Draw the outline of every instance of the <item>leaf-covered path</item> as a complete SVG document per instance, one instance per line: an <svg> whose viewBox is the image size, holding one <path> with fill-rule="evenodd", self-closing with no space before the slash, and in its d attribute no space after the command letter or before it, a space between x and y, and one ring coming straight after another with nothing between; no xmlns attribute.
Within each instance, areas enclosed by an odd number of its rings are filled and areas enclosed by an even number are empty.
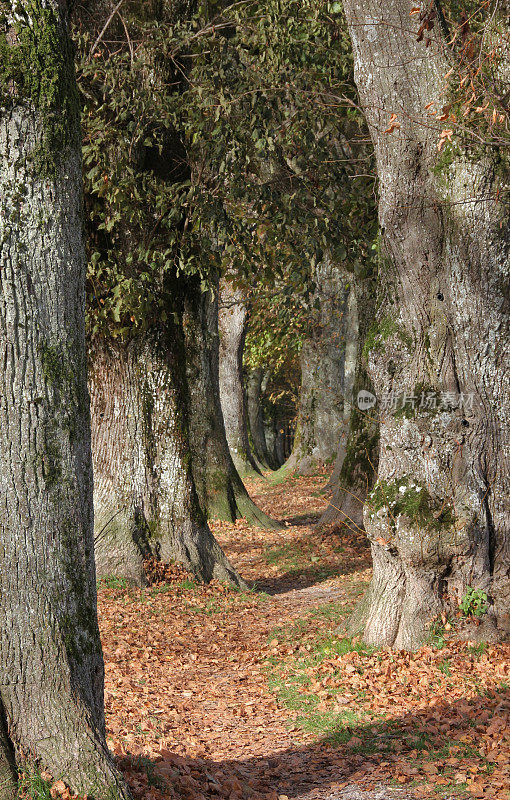
<svg viewBox="0 0 510 800"><path fill-rule="evenodd" d="M243 524L214 524L215 535L254 590L243 594L218 585L198 586L176 567L167 573L163 581L143 591L125 588L114 581L103 582L98 595L106 669L106 707L109 744L122 763L135 797L156 800L165 798L251 800L342 798L355 800L358 784L372 791L362 797L486 797L504 800L508 779L508 647L477 648L447 640L439 627L434 641L417 654L374 652L341 635L345 618L370 579L370 558L365 538L350 531L317 531L313 525L327 502L319 490L325 483L324 474L275 484L260 482L251 488L259 505L288 524L283 531L261 531Z"/></svg>

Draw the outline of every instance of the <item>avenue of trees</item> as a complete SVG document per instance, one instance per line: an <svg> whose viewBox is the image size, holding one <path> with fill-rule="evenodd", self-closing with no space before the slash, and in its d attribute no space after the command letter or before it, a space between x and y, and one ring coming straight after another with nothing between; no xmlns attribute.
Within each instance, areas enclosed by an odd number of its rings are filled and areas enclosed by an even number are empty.
<svg viewBox="0 0 510 800"><path fill-rule="evenodd" d="M243 482L268 472L308 474L330 464L329 506L320 522L364 529L371 543L374 571L370 588L351 618L351 628L371 644L412 650L423 641L431 620L455 607L470 587L484 594L488 608L477 634L494 640L510 634L510 509L508 280L510 247L509 180L509 6L502 0L437 0L418 5L406 0L276 0L229 3L224 0L0 0L0 341L2 372L0 425L0 800L16 797L17 772L27 761L62 777L74 791L98 798L129 796L105 743L102 654L97 620L96 577L113 575L143 586L148 562L179 562L199 580L246 585L213 536L207 520L245 518L254 525L284 528L254 504Z"/></svg>

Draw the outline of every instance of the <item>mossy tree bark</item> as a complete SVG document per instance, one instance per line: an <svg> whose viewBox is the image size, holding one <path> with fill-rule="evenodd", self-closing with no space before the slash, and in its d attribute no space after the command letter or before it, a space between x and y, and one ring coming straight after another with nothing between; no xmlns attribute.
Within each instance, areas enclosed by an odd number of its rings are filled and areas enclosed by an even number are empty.
<svg viewBox="0 0 510 800"><path fill-rule="evenodd" d="M0 345L2 364L0 421L0 791L2 797L16 797L14 759L19 768L31 760L84 796L128 798L128 792L106 748L103 703L103 661L98 627L93 549L93 520L89 406L86 379L84 302L85 294L79 104L63 3L33 0L0 3L0 38L2 58L0 117Z"/></svg>
<svg viewBox="0 0 510 800"><path fill-rule="evenodd" d="M243 384L243 353L247 322L247 310L242 291L226 279L222 279L220 292L219 323L220 344L219 369L220 399L228 445L236 468L242 478L260 476L261 472L251 452L248 435L246 402Z"/></svg>
<svg viewBox="0 0 510 800"><path fill-rule="evenodd" d="M319 464L331 462L335 459L340 438L346 429L344 413L345 316L347 308L348 291L344 272L327 257L317 268L315 276L316 289L314 294L319 306L311 315L310 334L303 344L300 358L301 364L301 382L298 405L298 414L293 449L284 469L309 475Z"/></svg>
<svg viewBox="0 0 510 800"><path fill-rule="evenodd" d="M190 401L190 441L193 475L201 505L209 517L232 521L244 517L248 522L268 528L278 528L282 526L259 509L250 498L235 466L228 447L220 402L219 383L218 293L202 293L198 287L191 287L185 297L184 329L187 371Z"/></svg>
<svg viewBox="0 0 510 800"><path fill-rule="evenodd" d="M241 586L241 580L210 532L198 499L193 478L187 411L189 404L183 335L179 324L122 344L94 342L91 363L90 380L95 491L94 495L96 568L99 575L115 575L139 583L143 582L143 560L148 557L154 557L166 563L173 561L181 563L200 580L207 582L214 578Z"/></svg>
<svg viewBox="0 0 510 800"><path fill-rule="evenodd" d="M190 406L186 370L182 299L188 290L192 294L196 290L183 274L178 278L167 274L154 293L161 292L161 307L151 308L147 315L155 318L167 316L175 322L154 324L147 331L123 340L105 341L96 336L90 347L91 380L92 442L95 478L95 556L98 576L115 575L139 584L144 582L144 559L153 557L163 562L178 561L200 580L206 582L214 578L237 585L243 583L209 530L194 484L188 410ZM160 148L147 146L134 148L129 157L129 168L134 168L140 176L149 170L159 180L169 183L191 177L191 170L181 138L167 129ZM80 24L97 36L115 7L114 0L99 0L77 10ZM140 221L135 225L125 224L120 246L116 245L115 254L120 263L134 253L147 232ZM157 23L169 12L176 21L187 19L196 9L196 2L184 0L167 7L157 3L148 11L140 6L141 15L148 13ZM147 91L158 91L158 81L169 81L169 65L161 63L153 74ZM144 210L147 229L154 228L154 209ZM120 148L126 143L121 124L118 140ZM112 148L111 159L123 157ZM161 248L168 243L161 233ZM105 247L102 239L96 246Z"/></svg>
<svg viewBox="0 0 510 800"><path fill-rule="evenodd" d="M378 482L365 513L365 526L373 546L374 580L356 619L368 643L413 648L423 639L430 618L454 606L469 585L488 594L490 607L482 630L495 636L508 629L510 540L508 526L510 503L508 436L510 403L508 391L508 339L504 295L508 290L508 213L501 199L504 188L495 147L468 154L460 140L438 155L438 143L442 126L425 113L429 103L443 106L445 77L455 56L448 51L437 24L421 42L413 27L410 0L347 0L344 4L354 49L356 80L375 147L380 190L379 217L388 262L380 274L381 303L369 358L370 373L379 399L390 394L401 399L397 411L382 411ZM391 133L386 132L390 115L395 113L398 124ZM440 397L437 409L420 399Z"/></svg>

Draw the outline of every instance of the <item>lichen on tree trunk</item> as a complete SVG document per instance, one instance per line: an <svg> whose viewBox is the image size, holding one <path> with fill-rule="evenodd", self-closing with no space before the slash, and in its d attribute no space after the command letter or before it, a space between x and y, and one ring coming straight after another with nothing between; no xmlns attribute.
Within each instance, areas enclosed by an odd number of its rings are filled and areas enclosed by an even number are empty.
<svg viewBox="0 0 510 800"><path fill-rule="evenodd" d="M374 555L374 580L356 621L368 642L410 649L422 641L431 618L454 607L469 586L487 593L490 602L483 629L494 637L508 632L510 538L508 528L510 496L508 438L509 419L508 340L504 295L508 287L509 222L504 203L498 201L504 192L495 150L483 148L470 154L461 135L439 155L438 146L442 125L425 116L428 104L443 105L445 76L452 64L438 25L433 27L428 44L408 30L412 4L406 0L346 0L344 6L353 43L357 84L375 147L380 189L379 216L386 259L380 274L380 307L369 340L369 368L378 399L398 398L397 408L381 408L379 478L365 510L365 523ZM395 114L398 124L391 133L386 131L390 114Z"/></svg>
<svg viewBox="0 0 510 800"><path fill-rule="evenodd" d="M86 379L84 306L85 258L82 237L82 195L79 117L72 53L62 6L50 0L19 0L0 4L2 65L0 131L0 345L2 360L0 418L0 762L3 795L11 792L14 775L9 763L13 755L20 769L29 759L65 781L75 792L100 798L129 796L106 747L103 702L103 663L97 618L93 542L92 476L89 409Z"/></svg>
<svg viewBox="0 0 510 800"><path fill-rule="evenodd" d="M91 380L92 438L95 476L96 544L96 567L99 575L117 575L139 583L144 580L143 561L149 555L164 562L178 561L200 580L206 582L214 578L241 586L242 581L211 534L199 502L193 480L187 411L189 405L183 337L178 324L150 332L123 344L94 342L91 354Z"/></svg>

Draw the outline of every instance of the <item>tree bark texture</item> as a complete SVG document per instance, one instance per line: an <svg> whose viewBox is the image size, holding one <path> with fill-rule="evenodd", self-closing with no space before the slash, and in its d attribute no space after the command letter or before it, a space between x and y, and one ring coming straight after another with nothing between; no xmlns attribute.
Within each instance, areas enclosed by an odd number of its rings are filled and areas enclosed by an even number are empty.
<svg viewBox="0 0 510 800"><path fill-rule="evenodd" d="M247 311L242 291L224 279L221 283L219 315L219 325L220 343L219 366L220 397L228 445L236 468L242 478L255 477L261 474L251 452L248 435L246 402L243 384L243 353L247 321Z"/></svg>
<svg viewBox="0 0 510 800"><path fill-rule="evenodd" d="M0 418L0 774L1 796L12 795L15 777L13 757L20 769L28 761L36 762L81 794L123 797L129 796L106 748L103 703L103 661L98 627L93 549L92 473L85 348L85 256L82 238L82 196L79 113L72 54L61 3L21 0L10 5L3 3L0 21L4 74L9 76L7 95L0 101L0 348L2 360ZM31 82L25 83L23 69L30 70ZM43 92L52 90L51 103Z"/></svg>
<svg viewBox="0 0 510 800"><path fill-rule="evenodd" d="M319 520L319 526L336 523L353 530L363 529L363 510L366 499L376 480L378 459L379 423L377 412L372 409L359 409L357 397L360 391L373 391L373 386L368 375L364 345L369 327L373 319L375 303L375 275L361 279L353 277L345 322L346 352L344 374L344 395L345 399L344 416L346 434L341 435L333 473L328 486L331 496L330 504Z"/></svg>
<svg viewBox="0 0 510 800"><path fill-rule="evenodd" d="M280 524L266 515L250 498L235 466L228 447L220 402L219 369L218 294L204 293L198 290L187 292L185 299L184 328L187 370L190 401L190 442L194 480L202 508L207 512L208 518L217 518L233 522L242 516L251 523L267 528L280 528Z"/></svg>
<svg viewBox="0 0 510 800"><path fill-rule="evenodd" d="M200 580L207 582L214 578L241 586L241 580L210 532L198 499L193 479L187 412L189 401L187 389L184 344L179 326L175 325L172 331L160 331L122 345L94 343L90 373L92 425L92 444L95 480L95 550L98 575L116 575L138 583L144 582L143 561L150 556L167 563L174 561L181 563Z"/></svg>
<svg viewBox="0 0 510 800"><path fill-rule="evenodd" d="M350 285L344 320L345 351L344 364L344 385L343 396L344 402L343 419L348 428L341 433L334 467L326 488L334 488L337 484L345 455L349 432L348 427L351 411L355 404L354 391L354 385L359 355L361 351L359 344L360 331L358 313L358 302L355 289L355 280Z"/></svg>
<svg viewBox="0 0 510 800"><path fill-rule="evenodd" d="M315 276L316 286L315 296L320 305L311 316L310 334L303 344L300 358L301 364L301 382L297 422L293 450L285 467L289 470L296 470L301 474L309 474L319 464L333 462L337 453L339 440L346 430L344 415L345 316L347 308L348 290L343 272L327 258L317 267Z"/></svg>
<svg viewBox="0 0 510 800"><path fill-rule="evenodd" d="M381 410L379 479L365 509L365 526L373 546L374 580L356 619L368 643L413 648L422 640L429 620L457 603L469 586L488 593L490 608L482 628L492 636L508 632L510 521L509 443L508 302L509 217L505 205L496 199L504 190L499 153L493 148L467 154L461 140L437 152L442 125L425 111L430 102L439 110L445 102L445 76L455 58L442 40L438 24L419 42L410 0L346 0L344 5L354 49L356 80L375 148L380 190L379 215L385 258L380 274L381 298L375 326L370 333L369 369L379 401L390 394L401 399L397 409ZM441 397L436 408L420 401L421 396ZM389 118L394 113L397 124L390 132Z"/></svg>

